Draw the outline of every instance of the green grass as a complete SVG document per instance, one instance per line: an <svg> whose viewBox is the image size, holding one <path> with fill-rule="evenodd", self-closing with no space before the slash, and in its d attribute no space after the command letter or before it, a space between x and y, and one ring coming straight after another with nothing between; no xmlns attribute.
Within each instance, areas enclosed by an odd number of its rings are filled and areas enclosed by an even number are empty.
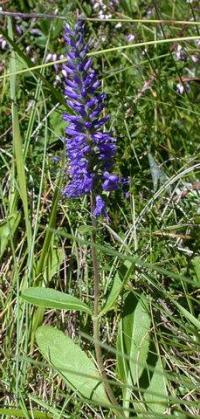
<svg viewBox="0 0 200 419"><path fill-rule="evenodd" d="M116 9L111 9L112 17L102 23L93 12L89 1L50 2L22 0L4 5L4 10L43 14L35 22L30 18L21 20L23 35L16 34L14 17L0 16L0 30L7 41L6 49L1 50L0 99L1 108L0 125L0 236L1 318L0 414L2 418L109 418L118 417L163 418L200 418L199 400L200 394L200 328L199 305L200 275L200 218L199 201L200 151L199 72L200 50L197 42L200 37L200 19L198 1L171 0L167 2L123 0ZM105 403L80 397L75 387L65 382L70 372L63 367L62 360L70 350L69 341L61 349L58 357L52 341L39 353L41 324L55 327L73 340L95 364L95 353L90 310L84 312L59 310L45 300L37 307L27 303L21 296L27 287L42 286L72 295L93 309L93 278L91 256L91 244L92 230L88 198L70 201L63 198L61 192L67 181L65 171L67 163L63 146L64 126L62 119L64 104L61 84L55 84L55 62L46 63L45 58L49 52L58 54L56 61L60 73L63 60L58 56L66 51L63 39L63 20L72 23L78 10L85 14L88 35L95 41L91 54L102 79L102 87L108 94L108 110L111 115L110 127L118 140L116 171L123 176L130 178L130 194L126 198L119 190L109 196L109 221L98 219L96 249L100 266L100 332L105 371L120 408L108 408ZM76 383L86 380L92 385L92 378L80 361L80 375L72 377ZM183 47L186 60L176 60L177 43ZM177 85L180 81L190 88L182 94L177 93ZM45 16L54 12L58 7L58 16L55 20ZM133 43L128 43L126 36L131 33L135 35ZM33 48L29 56L26 49L28 44ZM32 26L40 31L36 36L32 32ZM147 18L148 11L152 11L152 16ZM60 157L55 163L53 157Z"/></svg>

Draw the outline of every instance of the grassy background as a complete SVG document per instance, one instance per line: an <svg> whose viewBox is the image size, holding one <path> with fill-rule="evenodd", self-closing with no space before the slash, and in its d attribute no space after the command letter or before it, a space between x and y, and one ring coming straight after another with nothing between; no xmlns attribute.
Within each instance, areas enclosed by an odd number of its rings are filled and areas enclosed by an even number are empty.
<svg viewBox="0 0 200 419"><path fill-rule="evenodd" d="M106 304L114 279L126 260L134 262L124 287L112 310L102 320L102 343L105 359L105 368L111 380L115 380L115 394L122 401L121 384L124 380L131 392L131 402L126 413L130 417L177 417L181 418L200 417L199 404L200 373L199 364L199 331L200 327L199 306L200 265L199 244L200 214L199 199L200 179L199 103L200 13L198 1L188 2L184 0L157 1L123 0L114 6L107 1L106 21L99 21L97 11L89 1L42 1L22 0L3 3L3 10L44 14L38 19L0 16L2 35L1 41L0 90L1 109L0 124L0 181L1 335L1 382L0 387L1 417L62 418L114 417L112 412L83 401L65 385L62 379L41 357L34 342L35 326L41 323L54 325L70 336L93 357L92 327L87 315L55 310L38 311L20 299L20 294L27 286L44 285L74 295L92 305L92 270L90 254L90 222L88 200L68 201L62 198L60 192L66 183L66 162L62 139L64 134L61 63L57 63L65 52L63 37L64 21L73 22L79 10L89 19L86 24L88 37L92 38L94 63L99 72L103 88L108 94L108 107L111 118L110 126L118 140L116 171L123 176L130 178L130 193L126 197L119 191L109 197L110 224L102 220L98 222L98 255L101 266L101 303ZM148 300L148 310L151 321L148 360L149 369L154 374L157 358L162 361L153 390L153 400L145 404L143 396L149 382L144 375L130 385L120 374L120 319L126 317L126 311L130 304L129 314L134 315L135 299L141 296ZM160 377L164 377L167 388L160 397ZM134 316L135 330L141 330L142 318ZM60 17L52 19L45 14L55 13L55 8ZM135 36L131 44L128 38L130 34ZM52 54L47 64L48 54Z"/></svg>

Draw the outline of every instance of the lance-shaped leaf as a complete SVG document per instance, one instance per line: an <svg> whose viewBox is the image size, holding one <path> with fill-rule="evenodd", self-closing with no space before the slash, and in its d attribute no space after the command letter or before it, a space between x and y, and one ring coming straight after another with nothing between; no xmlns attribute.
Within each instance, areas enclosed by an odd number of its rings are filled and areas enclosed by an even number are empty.
<svg viewBox="0 0 200 419"><path fill-rule="evenodd" d="M148 302L145 296L146 295L142 295L138 301L131 292L127 297L125 303L123 316L122 320L122 324L123 344L125 354L130 357L128 364L128 369L131 374L133 385L137 384L140 377L146 365L146 361L148 353L150 340L150 329L151 319L148 310Z"/></svg>
<svg viewBox="0 0 200 419"><path fill-rule="evenodd" d="M117 344L117 367L118 375L122 382L128 386L123 388L123 407L126 408L125 416L129 417L128 412L131 396L131 385L135 385L138 384L140 378L146 366L146 362L149 349L150 337L150 329L151 319L148 310L148 302L145 295L141 295L139 300L131 293L129 293L125 301L123 315L119 325ZM143 408L142 403L140 408Z"/></svg>
<svg viewBox="0 0 200 419"><path fill-rule="evenodd" d="M36 332L36 341L40 351L44 357L62 376L71 389L72 389L78 393L80 397L90 400L101 405L109 406L109 401L105 392L104 387L97 369L94 364L94 363L78 345L73 342L73 340L57 329L49 326L40 326Z"/></svg>
<svg viewBox="0 0 200 419"><path fill-rule="evenodd" d="M82 311L92 315L90 308L76 297L61 292L50 288L36 287L31 287L24 290L21 296L25 301L33 304L39 307L57 309Z"/></svg>
<svg viewBox="0 0 200 419"><path fill-rule="evenodd" d="M148 407L150 411L159 414L163 414L166 410L168 403L167 381L165 375L161 360L159 356L150 384L148 388L144 394L144 398Z"/></svg>

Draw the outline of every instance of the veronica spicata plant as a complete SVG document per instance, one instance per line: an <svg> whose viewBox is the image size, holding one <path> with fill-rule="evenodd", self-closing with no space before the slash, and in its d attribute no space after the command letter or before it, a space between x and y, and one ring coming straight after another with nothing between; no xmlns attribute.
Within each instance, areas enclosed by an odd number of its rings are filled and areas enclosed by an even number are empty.
<svg viewBox="0 0 200 419"><path fill-rule="evenodd" d="M103 128L109 117L101 115L105 107L105 94L100 92L101 84L97 77L97 73L92 66L92 59L87 56L89 49L89 43L85 44L84 35L84 25L82 21L78 21L72 31L67 24L65 31L64 38L67 45L67 61L62 70L65 78L65 95L67 104L73 113L64 113L64 119L68 124L66 128L66 146L69 162L68 170L69 181L64 190L64 195L69 198L75 198L90 194L92 228L91 233L91 250L93 270L93 310L77 298L50 288L29 288L23 292L23 298L27 301L42 307L82 311L92 316L93 328L93 339L96 355L97 369L91 359L69 338L55 328L44 326L39 327L36 332L36 339L40 350L44 356L60 372L70 386L78 392L82 397L92 400L98 404L108 406L119 415L120 407L116 399L105 372L100 340L100 293L101 275L96 250L96 218L101 215L107 216L106 204L103 197L104 191L112 191L118 188L119 180L118 176L112 172L116 150L116 141L109 132L105 132Z"/></svg>
<svg viewBox="0 0 200 419"><path fill-rule="evenodd" d="M100 89L101 83L98 79L97 74L93 67L92 59L87 56L89 49L89 43L85 43L84 32L84 22L80 20L75 24L73 31L70 26L66 24L64 37L68 50L66 55L67 61L63 66L63 74L65 77L65 95L68 106L75 114L64 113L64 120L68 122L66 130L66 147L69 160L69 166L68 173L70 178L69 182L64 191L65 195L70 198L75 198L90 193L91 210L93 230L91 244L94 280L94 299L93 322L93 336L98 366L104 381L105 389L110 401L117 406L117 402L109 384L104 369L100 343L99 328L99 289L100 279L99 266L96 251L96 225L95 218L101 215L107 216L106 205L102 195L103 191L109 191L116 190L118 186L119 180L118 176L112 173L114 158L116 151L116 141L109 132L103 130L104 125L108 120L110 116L102 116L102 112L105 107L105 93L100 93Z"/></svg>
<svg viewBox="0 0 200 419"><path fill-rule="evenodd" d="M78 21L75 25L74 30L70 29L69 25L66 24L64 38L69 50L66 55L68 61L63 66L63 74L65 78L65 95L68 107L75 113L64 113L64 120L68 122L66 130L66 147L69 160L69 167L68 172L70 179L63 193L68 197L73 198L92 193L94 197L92 212L95 217L102 215L106 216L106 205L102 195L102 191L111 191L117 189L119 181L118 176L112 173L116 148L116 141L109 132L104 131L103 127L110 117L101 115L105 107L105 101L106 95L100 91L101 82L98 79L97 74L93 67L92 59L87 56L89 49L89 43L86 44L84 38L84 22Z"/></svg>

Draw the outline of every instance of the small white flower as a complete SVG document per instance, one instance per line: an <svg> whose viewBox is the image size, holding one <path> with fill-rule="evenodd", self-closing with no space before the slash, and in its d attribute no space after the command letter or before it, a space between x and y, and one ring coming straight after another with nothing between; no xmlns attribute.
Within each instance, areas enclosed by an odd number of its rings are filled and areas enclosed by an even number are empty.
<svg viewBox="0 0 200 419"><path fill-rule="evenodd" d="M194 55L192 55L191 58L194 63L197 63L199 60L198 56Z"/></svg>
<svg viewBox="0 0 200 419"><path fill-rule="evenodd" d="M104 20L105 20L106 16L104 14L102 10L100 10L99 15L99 19Z"/></svg>
<svg viewBox="0 0 200 419"><path fill-rule="evenodd" d="M98 3L94 3L93 8L95 10L99 9L99 4Z"/></svg>
<svg viewBox="0 0 200 419"><path fill-rule="evenodd" d="M46 60L44 61L48 62L52 60L52 54L50 53L48 53L46 57Z"/></svg>
<svg viewBox="0 0 200 419"><path fill-rule="evenodd" d="M1 43L1 48L4 50L5 49L7 44L6 40L3 39Z"/></svg>
<svg viewBox="0 0 200 419"><path fill-rule="evenodd" d="M30 45L26 47L26 51L28 55L29 54L31 50L31 46Z"/></svg>
<svg viewBox="0 0 200 419"><path fill-rule="evenodd" d="M122 27L122 23L120 22L118 22L115 26L116 30L117 29Z"/></svg>
<svg viewBox="0 0 200 419"><path fill-rule="evenodd" d="M150 18L153 14L153 10L151 9L150 8L147 12L147 18Z"/></svg>
<svg viewBox="0 0 200 419"><path fill-rule="evenodd" d="M184 87L182 83L178 83L176 87L177 93L182 94L183 94L184 91Z"/></svg>
<svg viewBox="0 0 200 419"><path fill-rule="evenodd" d="M174 54L177 61L185 61L187 57L186 53L184 49L179 43L176 48L176 50Z"/></svg>

